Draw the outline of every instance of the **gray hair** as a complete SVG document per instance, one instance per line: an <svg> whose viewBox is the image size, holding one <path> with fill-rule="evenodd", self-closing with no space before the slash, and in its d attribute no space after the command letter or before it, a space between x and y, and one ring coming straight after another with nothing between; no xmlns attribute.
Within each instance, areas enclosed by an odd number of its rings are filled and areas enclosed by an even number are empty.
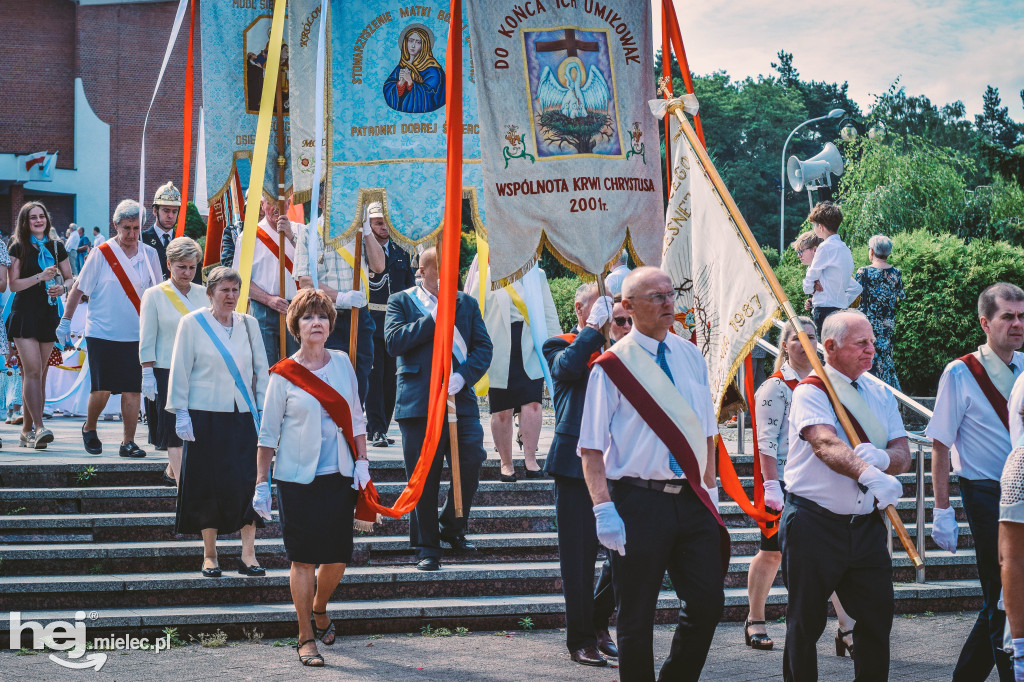
<svg viewBox="0 0 1024 682"><path fill-rule="evenodd" d="M174 239L169 243L166 249L166 258L169 263L193 260L198 264L202 256L202 252L198 244L193 239L183 236Z"/></svg>
<svg viewBox="0 0 1024 682"><path fill-rule="evenodd" d="M577 303L588 298L593 296L598 291L598 286L596 282L585 282L578 287L575 293L574 299L574 303Z"/></svg>
<svg viewBox="0 0 1024 682"><path fill-rule="evenodd" d="M140 218L140 207L137 201L130 199L125 199L120 202L115 209L112 220L115 225L119 225L122 221L136 218Z"/></svg>
<svg viewBox="0 0 1024 682"><path fill-rule="evenodd" d="M217 266L211 271L207 279L206 286L206 294L211 298L219 285L226 283L234 283L241 286L242 282L241 278L237 271L229 267L223 266Z"/></svg>
<svg viewBox="0 0 1024 682"><path fill-rule="evenodd" d="M868 246L875 256L881 259L887 259L891 252L892 248L892 242L888 237L878 234L871 237L868 242Z"/></svg>
<svg viewBox="0 0 1024 682"><path fill-rule="evenodd" d="M1024 301L1024 290L1014 284L1003 282L988 286L980 295L978 301L978 313L979 319L983 317L991 321L998 311L998 298L1010 302L1017 302Z"/></svg>
<svg viewBox="0 0 1024 682"><path fill-rule="evenodd" d="M858 320L868 321L867 316L863 312L858 309L852 308L846 308L835 311L826 318L822 324L821 336L822 344L830 339L834 340L840 346L845 340L852 322Z"/></svg>

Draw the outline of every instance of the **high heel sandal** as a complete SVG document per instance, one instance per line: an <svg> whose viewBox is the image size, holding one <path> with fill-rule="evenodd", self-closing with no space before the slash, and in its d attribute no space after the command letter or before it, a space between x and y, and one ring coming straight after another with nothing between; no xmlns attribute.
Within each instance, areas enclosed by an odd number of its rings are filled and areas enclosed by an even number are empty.
<svg viewBox="0 0 1024 682"><path fill-rule="evenodd" d="M844 638L852 634L854 630L842 631L841 626L837 631L835 638L836 652L836 656L844 658L847 652L852 660L854 660L854 645L846 643Z"/></svg>
<svg viewBox="0 0 1024 682"><path fill-rule="evenodd" d="M316 622L315 615L327 615L327 611L321 612L311 611L315 616L311 619L314 631L315 637L321 641L325 645L330 646L334 644L336 639L335 626L333 620L332 620L327 628L321 629L317 626ZM330 637L330 641L326 641L328 636Z"/></svg>
<svg viewBox="0 0 1024 682"><path fill-rule="evenodd" d="M746 620L744 626L745 644L753 649L762 650L771 650L774 645L773 640L766 633L749 633L749 627L753 625L766 625L766 621L752 621Z"/></svg>
<svg viewBox="0 0 1024 682"><path fill-rule="evenodd" d="M325 663L322 655L318 652L315 654L308 654L304 655L300 653L298 655L301 664L305 666L316 667L323 667ZM297 651L301 651L301 647L309 643L315 643L316 639L310 639L303 642L298 643L296 647Z"/></svg>

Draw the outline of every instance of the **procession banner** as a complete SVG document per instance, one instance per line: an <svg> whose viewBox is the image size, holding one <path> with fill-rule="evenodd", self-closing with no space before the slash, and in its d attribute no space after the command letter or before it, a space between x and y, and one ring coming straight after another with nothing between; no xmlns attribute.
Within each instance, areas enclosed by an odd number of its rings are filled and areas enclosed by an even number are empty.
<svg viewBox="0 0 1024 682"><path fill-rule="evenodd" d="M412 5L394 0L367 0L356 3L332 0L328 26L329 40L328 156L330 166L325 211L325 240L329 248L342 242L362 224L365 206L372 201L382 201L386 220L395 238L412 246L434 239L442 227L445 205L446 171L446 89L447 49L450 15L445 5ZM469 31L462 25L462 79L463 185L470 200L470 219L478 229L484 228L477 193L481 185L477 112L476 78L471 57Z"/></svg>
<svg viewBox="0 0 1024 682"><path fill-rule="evenodd" d="M626 245L638 263L659 264L663 206L657 123L648 114L647 103L654 95L651 4L648 0L517 1L474 2L467 11L473 37L473 53L479 74L480 136L485 202L488 214L492 282L503 285L523 275L539 256L544 242L568 266L579 273L601 274Z"/></svg>
<svg viewBox="0 0 1024 682"><path fill-rule="evenodd" d="M269 0L242 2L235 0L204 0L200 4L203 98L205 112L207 175L210 202L216 200L228 189L235 160L242 159L252 162L260 102L268 56L268 46L272 21L273 3ZM273 144L268 151L263 182L263 193L274 198L278 197L277 151ZM285 71L282 96L286 142L289 137L289 47L286 41L281 47L280 65ZM285 191L291 191L291 164L286 164ZM277 119L273 117L271 133L276 134ZM285 159L291 156L286 148Z"/></svg>
<svg viewBox="0 0 1024 682"><path fill-rule="evenodd" d="M293 141L290 147L290 167L292 171L293 203L298 204L311 200L315 162L315 122L316 60L321 18L321 0L288 0L288 20L286 26L286 44L290 45L288 67L290 136Z"/></svg>
<svg viewBox="0 0 1024 682"><path fill-rule="evenodd" d="M671 277L676 293L676 333L694 341L703 354L708 365L711 394L717 413L720 409L725 390L758 338L766 333L780 313L777 302L759 270L728 210L709 179L699 159L676 122L672 127L673 163L669 203L665 218L662 269ZM654 116L663 117L668 103L659 99L652 106Z"/></svg>

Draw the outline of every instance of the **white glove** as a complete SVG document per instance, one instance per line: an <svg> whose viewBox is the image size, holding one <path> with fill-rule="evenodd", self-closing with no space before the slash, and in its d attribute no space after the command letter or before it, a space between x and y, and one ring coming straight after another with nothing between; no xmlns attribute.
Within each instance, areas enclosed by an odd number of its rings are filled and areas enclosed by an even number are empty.
<svg viewBox="0 0 1024 682"><path fill-rule="evenodd" d="M336 298L335 303L336 307L344 309L361 308L367 306L367 299L365 294L360 290L351 290L349 291L339 292Z"/></svg>
<svg viewBox="0 0 1024 682"><path fill-rule="evenodd" d="M784 496L779 480L764 480L764 501L766 506L777 511L784 509Z"/></svg>
<svg viewBox="0 0 1024 682"><path fill-rule="evenodd" d="M362 224L362 228L361 232L364 237L368 237L372 235L372 231L369 216L367 216Z"/></svg>
<svg viewBox="0 0 1024 682"><path fill-rule="evenodd" d="M902 485L896 477L886 474L875 467L868 467L859 477L858 482L866 487L876 497L878 509L884 509L889 506L897 503L903 492Z"/></svg>
<svg viewBox="0 0 1024 682"><path fill-rule="evenodd" d="M587 319L586 324L601 328L608 321L612 314L612 310L614 303L612 298L606 296L597 298L594 303Z"/></svg>
<svg viewBox="0 0 1024 682"><path fill-rule="evenodd" d="M176 417L175 430L179 438L184 441L195 442L192 422L188 410L184 409L176 410Z"/></svg>
<svg viewBox="0 0 1024 682"><path fill-rule="evenodd" d="M270 521L272 517L271 512L271 489L269 481L256 484L252 504L253 509L259 516L265 520Z"/></svg>
<svg viewBox="0 0 1024 682"><path fill-rule="evenodd" d="M155 401L157 397L157 383L154 372L152 367L142 367L142 393L144 397L152 401Z"/></svg>
<svg viewBox="0 0 1024 682"><path fill-rule="evenodd" d="M454 395L460 392L465 387L466 383L465 378L459 373L453 372L449 380L448 395Z"/></svg>
<svg viewBox="0 0 1024 682"><path fill-rule="evenodd" d="M601 544L623 556L625 555L625 547L626 541L624 524L615 507L613 502L604 502L593 507L596 520L597 534Z"/></svg>
<svg viewBox="0 0 1024 682"><path fill-rule="evenodd" d="M716 511L720 511L720 507L719 492L717 485L713 487L709 488L702 483L702 486L709 496L713 504Z"/></svg>
<svg viewBox="0 0 1024 682"><path fill-rule="evenodd" d="M957 547L958 533L958 525L955 516L955 511L951 506L944 509L937 507L933 509L933 523L931 535L936 544L944 550L955 553Z"/></svg>
<svg viewBox="0 0 1024 682"><path fill-rule="evenodd" d="M55 331L57 338L64 347L70 345L71 331L70 327L71 323L70 319L62 318L61 319Z"/></svg>
<svg viewBox="0 0 1024 682"><path fill-rule="evenodd" d="M371 477L369 471L369 462L365 459L358 459L355 461L354 474L354 481L352 488L355 490L366 488L371 481Z"/></svg>
<svg viewBox="0 0 1024 682"><path fill-rule="evenodd" d="M1014 651L1013 654L1014 676L1015 682L1024 682L1024 638L1014 638L1012 641Z"/></svg>
<svg viewBox="0 0 1024 682"><path fill-rule="evenodd" d="M854 448L854 454L869 465L875 467L884 472L890 466L890 458L887 452L881 449L877 448L869 442L864 442Z"/></svg>

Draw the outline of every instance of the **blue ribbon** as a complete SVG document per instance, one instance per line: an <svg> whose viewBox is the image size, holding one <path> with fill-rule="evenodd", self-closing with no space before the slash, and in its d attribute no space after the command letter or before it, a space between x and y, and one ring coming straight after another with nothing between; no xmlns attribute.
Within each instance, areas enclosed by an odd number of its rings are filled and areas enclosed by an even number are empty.
<svg viewBox="0 0 1024 682"><path fill-rule="evenodd" d="M31 242L37 249L38 253L37 262L40 268L40 273L48 267L57 265L54 256L45 245L50 241L48 237L39 238L35 236L31 236ZM50 305L57 305L58 301L55 297L49 296L48 299ZM47 289L55 282L51 279L46 281L44 285ZM63 312L61 309L60 313L62 316Z"/></svg>
<svg viewBox="0 0 1024 682"><path fill-rule="evenodd" d="M252 415L257 432L260 430L259 414L250 396L249 390L231 353L209 324L204 313L198 313L195 318L211 340L222 357L237 388L243 397Z"/></svg>

